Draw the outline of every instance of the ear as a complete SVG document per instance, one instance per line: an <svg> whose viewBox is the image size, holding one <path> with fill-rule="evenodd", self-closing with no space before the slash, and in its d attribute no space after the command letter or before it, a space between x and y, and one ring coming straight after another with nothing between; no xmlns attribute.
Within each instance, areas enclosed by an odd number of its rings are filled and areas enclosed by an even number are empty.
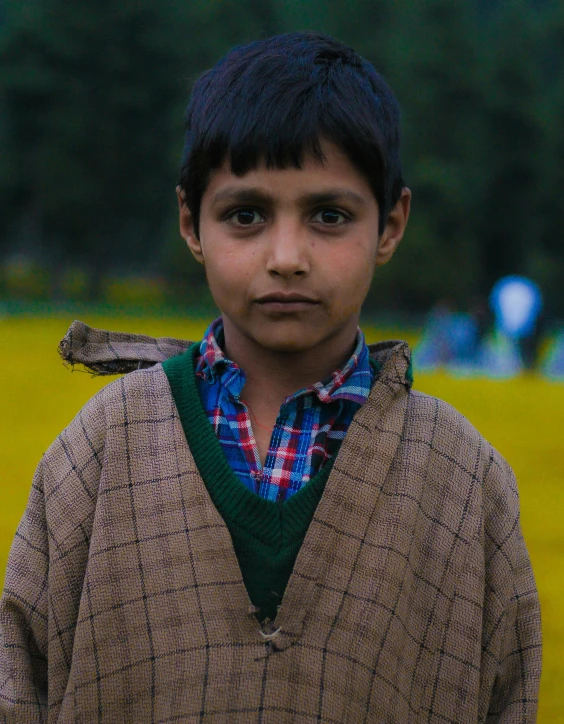
<svg viewBox="0 0 564 724"><path fill-rule="evenodd" d="M181 187L177 185L176 190L179 207L179 223L181 236L186 242L188 247L197 261L204 265L204 258L201 243L195 233L193 217L185 201L185 194Z"/></svg>
<svg viewBox="0 0 564 724"><path fill-rule="evenodd" d="M400 198L390 213L387 220L385 228L379 240L378 248L376 256L376 266L381 266L387 263L391 258L399 245L404 233L410 213L411 196L411 192L406 186L402 190Z"/></svg>

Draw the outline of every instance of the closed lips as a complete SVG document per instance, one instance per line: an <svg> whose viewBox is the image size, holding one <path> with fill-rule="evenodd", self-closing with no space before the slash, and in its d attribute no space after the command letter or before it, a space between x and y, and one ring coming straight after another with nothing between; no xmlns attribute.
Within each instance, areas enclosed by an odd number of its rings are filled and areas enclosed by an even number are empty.
<svg viewBox="0 0 564 724"><path fill-rule="evenodd" d="M319 301L302 295L290 294L270 294L256 299L255 301L260 304L273 303L287 304L296 303L304 303L315 304Z"/></svg>

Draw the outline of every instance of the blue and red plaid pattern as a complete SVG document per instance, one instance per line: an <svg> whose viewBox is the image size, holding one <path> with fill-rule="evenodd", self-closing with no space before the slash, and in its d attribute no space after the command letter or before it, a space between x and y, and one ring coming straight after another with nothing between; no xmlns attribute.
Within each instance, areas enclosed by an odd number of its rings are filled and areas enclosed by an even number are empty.
<svg viewBox="0 0 564 724"><path fill-rule="evenodd" d="M263 468L253 433L249 410L240 397L245 381L245 373L233 362L226 357L221 347L223 339L223 323L220 317L208 327L200 346L200 355L196 364L196 379L203 405L231 468L245 486L258 495L272 501L282 501L300 489L319 471L325 462L336 456L354 414L367 399L373 382L375 373L369 361L369 353L362 331L358 330L355 350L343 368L331 375L329 379L298 391L286 399L282 405L272 434L267 456Z"/></svg>

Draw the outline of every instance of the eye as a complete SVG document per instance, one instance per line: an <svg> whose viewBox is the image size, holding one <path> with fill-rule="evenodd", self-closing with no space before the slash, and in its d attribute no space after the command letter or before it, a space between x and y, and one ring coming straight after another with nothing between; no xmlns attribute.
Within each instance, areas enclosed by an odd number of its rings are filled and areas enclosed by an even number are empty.
<svg viewBox="0 0 564 724"><path fill-rule="evenodd" d="M313 221L329 226L338 226L350 220L350 218L342 212L331 208L327 208L325 209L321 209L317 211L313 218Z"/></svg>
<svg viewBox="0 0 564 724"><path fill-rule="evenodd" d="M264 218L257 210L250 208L240 208L229 214L228 219L237 226L250 226L259 223L264 222Z"/></svg>

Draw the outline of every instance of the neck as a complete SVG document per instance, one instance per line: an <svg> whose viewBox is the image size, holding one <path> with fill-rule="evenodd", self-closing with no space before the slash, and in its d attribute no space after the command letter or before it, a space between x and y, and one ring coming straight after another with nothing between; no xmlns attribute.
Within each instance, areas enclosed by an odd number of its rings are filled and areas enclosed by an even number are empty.
<svg viewBox="0 0 564 724"><path fill-rule="evenodd" d="M312 348L298 351L282 351L265 348L233 328L229 320L224 319L225 349L227 356L235 362L245 372L247 381L245 386L244 395L245 399L259 397L268 399L280 405L284 399L298 390L311 385L324 379L336 370L342 368L354 350L356 340L357 320Z"/></svg>

